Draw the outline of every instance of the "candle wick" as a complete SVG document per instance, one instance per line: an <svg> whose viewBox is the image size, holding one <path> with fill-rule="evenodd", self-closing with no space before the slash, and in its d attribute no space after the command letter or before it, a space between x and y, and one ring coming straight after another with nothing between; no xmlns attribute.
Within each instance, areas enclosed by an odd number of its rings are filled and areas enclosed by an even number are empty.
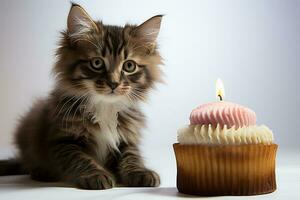
<svg viewBox="0 0 300 200"><path fill-rule="evenodd" d="M220 101L223 101L223 99L221 95L219 93L218 97L220 98Z"/></svg>

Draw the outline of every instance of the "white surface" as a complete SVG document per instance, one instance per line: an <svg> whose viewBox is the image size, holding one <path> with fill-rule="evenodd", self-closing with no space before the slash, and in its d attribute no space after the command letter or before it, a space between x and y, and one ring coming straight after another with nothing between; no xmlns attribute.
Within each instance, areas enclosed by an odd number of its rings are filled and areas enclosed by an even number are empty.
<svg viewBox="0 0 300 200"><path fill-rule="evenodd" d="M90 191L77 189L61 183L43 183L30 180L28 176L12 176L0 177L0 200L33 200L37 199L50 200L55 200L59 199L68 200L74 200L78 199L83 200L101 199L108 200L112 199L133 200L139 200L174 199L196 198L196 196L183 195L177 192L175 180L176 180L176 165L173 153L171 147L167 147L156 150L158 154L164 152L161 156L164 159L151 160L147 160L156 171L158 171L162 179L162 184L160 188L118 188L102 191ZM241 197L233 197L229 196L221 197L206 197L208 199L247 199L300 200L300 193L299 189L300 181L300 151L289 151L283 152L279 149L276 172L277 178L277 190L273 193L264 195ZM0 159L6 157L11 153L1 150ZM200 197L204 199L205 197Z"/></svg>

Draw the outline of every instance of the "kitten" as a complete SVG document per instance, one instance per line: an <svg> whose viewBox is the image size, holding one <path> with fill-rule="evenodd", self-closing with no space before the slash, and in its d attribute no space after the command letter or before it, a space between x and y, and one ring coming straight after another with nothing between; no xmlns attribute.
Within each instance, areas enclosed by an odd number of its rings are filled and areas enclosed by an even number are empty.
<svg viewBox="0 0 300 200"><path fill-rule="evenodd" d="M19 150L18 158L10 160L0 161L0 175L21 174L29 173L34 180L43 181L64 181L85 189L105 189L112 188L116 183L128 186L154 187L160 185L160 179L157 173L145 167L138 148L140 137L140 131L145 125L144 116L139 107L139 102L146 101L148 93L155 83L161 81L161 72L158 66L162 64L162 59L157 50L156 38L159 32L162 16L155 16L138 26L126 25L124 27L105 25L98 21L93 21L81 6L73 4L68 15L67 31L63 32L61 42L56 54L58 59L53 71L56 77L56 85L48 97L37 101L31 109L22 119L16 131L16 144Z"/></svg>

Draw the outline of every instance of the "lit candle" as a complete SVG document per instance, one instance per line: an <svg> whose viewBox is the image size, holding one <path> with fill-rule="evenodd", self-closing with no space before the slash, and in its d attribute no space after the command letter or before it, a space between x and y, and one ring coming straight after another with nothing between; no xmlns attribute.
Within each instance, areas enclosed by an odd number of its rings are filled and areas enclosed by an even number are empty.
<svg viewBox="0 0 300 200"><path fill-rule="evenodd" d="M216 96L221 101L204 104L200 106L193 110L190 116L190 123L193 125L197 124L204 125L210 125L217 128L218 123L222 128L225 126L228 128L234 127L235 128L239 128L245 126L256 125L256 116L255 112L248 108L235 103L229 102L224 101L225 92L223 83L221 79L218 79L216 83Z"/></svg>
<svg viewBox="0 0 300 200"><path fill-rule="evenodd" d="M225 96L225 91L223 83L221 79L217 79L216 84L216 97L220 99L221 102Z"/></svg>

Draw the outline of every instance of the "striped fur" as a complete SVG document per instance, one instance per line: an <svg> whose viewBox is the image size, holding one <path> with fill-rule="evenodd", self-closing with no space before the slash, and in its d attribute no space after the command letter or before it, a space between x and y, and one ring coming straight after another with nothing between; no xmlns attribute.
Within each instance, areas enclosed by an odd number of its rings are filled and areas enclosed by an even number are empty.
<svg viewBox="0 0 300 200"><path fill-rule="evenodd" d="M19 159L12 164L20 171L24 171L30 174L33 179L43 181L62 181L72 183L78 187L86 189L104 189L111 188L117 183L129 186L158 186L160 182L159 177L154 171L147 169L144 165L139 151L140 131L145 125L145 118L139 107L139 102L147 100L147 94L157 81L161 81L160 77L161 73L159 67L162 62L156 47L156 37L160 26L161 16L155 16L139 26L128 25L124 27L104 25L100 22L94 22L80 6L72 5L68 19L68 28L62 35L60 46L57 51L57 61L53 69L56 79L56 85L48 97L37 101L21 120L16 132L16 144L19 149ZM131 72L123 67L130 60L129 68L136 62L135 71ZM0 172L5 172L5 160L0 164ZM105 66L96 65L104 62Z"/></svg>

